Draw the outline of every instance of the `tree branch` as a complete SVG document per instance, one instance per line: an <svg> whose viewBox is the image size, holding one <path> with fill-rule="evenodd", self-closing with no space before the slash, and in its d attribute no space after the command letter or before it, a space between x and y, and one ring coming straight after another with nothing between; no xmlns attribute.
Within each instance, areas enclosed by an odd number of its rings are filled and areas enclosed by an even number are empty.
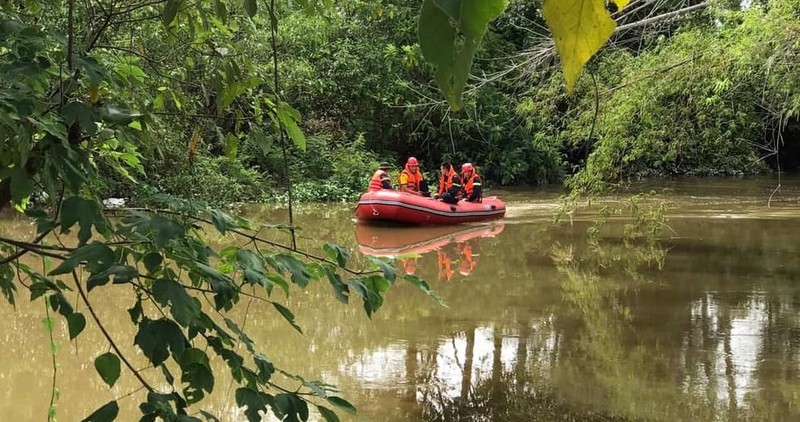
<svg viewBox="0 0 800 422"><path fill-rule="evenodd" d="M69 72L72 73L74 64L73 62L74 44L74 14L75 0L69 0L68 7L68 27L67 58L67 63Z"/></svg>
<svg viewBox="0 0 800 422"><path fill-rule="evenodd" d="M317 255L299 250L297 248L262 238L255 234L250 234L238 229L230 229L229 231L250 240L252 243L260 242L278 248L294 252L305 257L333 265L338 267L338 263ZM205 218L194 215L187 216L186 214L168 210L156 210L148 208L127 208L124 210L146 212L154 214L160 213L174 216L187 217L198 222L204 223L209 225L213 225L212 221ZM354 275L360 275L376 273L381 271L358 271L343 267L342 269L347 272Z"/></svg>
<svg viewBox="0 0 800 422"><path fill-rule="evenodd" d="M93 319L104 336L108 341L119 357L139 381L148 391L153 392L155 391L131 364L120 350L103 325L94 310L81 284L76 272L73 269L72 274L80 295L91 315Z"/></svg>
<svg viewBox="0 0 800 422"><path fill-rule="evenodd" d="M615 34L619 32L638 27L648 25L655 22L675 17L695 11L709 6L709 1L701 3L671 12L666 13L649 18L623 25L617 27L614 32Z"/></svg>
<svg viewBox="0 0 800 422"><path fill-rule="evenodd" d="M25 254L32 251L39 253L39 250L32 247L35 246L53 230L50 229L38 235L32 242L22 242L11 239L0 238L0 242L7 243L20 249L18 251L4 258L0 259L0 266L5 265L19 258ZM67 259L60 256L56 256L60 259ZM42 255L49 256L45 253L40 253Z"/></svg>

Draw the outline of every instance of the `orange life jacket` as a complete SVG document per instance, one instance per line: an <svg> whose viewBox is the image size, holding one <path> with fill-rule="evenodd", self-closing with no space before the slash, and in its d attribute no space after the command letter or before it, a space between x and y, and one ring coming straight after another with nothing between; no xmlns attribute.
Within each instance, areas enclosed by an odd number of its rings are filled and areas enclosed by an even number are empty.
<svg viewBox="0 0 800 422"><path fill-rule="evenodd" d="M379 169L373 175L368 186L368 190L373 191L378 191L384 188L382 184L383 180L389 180L391 184L391 180L389 175L386 171Z"/></svg>
<svg viewBox="0 0 800 422"><path fill-rule="evenodd" d="M404 169L399 175L406 174L408 178L407 185L408 189L414 192L420 192L420 185L423 179L422 173L419 167L416 173L412 173L409 169L409 167L407 164ZM400 176L398 176L398 182L400 185Z"/></svg>
<svg viewBox="0 0 800 422"><path fill-rule="evenodd" d="M462 190L464 198L468 198L472 195L475 185L481 186L481 179L477 172L473 171L470 177L465 181L465 176L461 175L463 186ZM478 199L478 202L481 202L481 199Z"/></svg>
<svg viewBox="0 0 800 422"><path fill-rule="evenodd" d="M454 169L450 168L448 174L444 175L445 174L440 174L439 183L438 194L440 197L452 187L453 183L453 176L457 174Z"/></svg>

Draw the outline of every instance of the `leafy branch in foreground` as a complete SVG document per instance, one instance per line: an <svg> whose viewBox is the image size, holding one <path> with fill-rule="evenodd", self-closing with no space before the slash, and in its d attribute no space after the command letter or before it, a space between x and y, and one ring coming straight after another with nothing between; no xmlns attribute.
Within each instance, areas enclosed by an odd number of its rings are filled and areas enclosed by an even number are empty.
<svg viewBox="0 0 800 422"><path fill-rule="evenodd" d="M72 340L84 330L86 319L67 298L65 293L74 290L113 350L97 357L94 364L102 380L112 387L121 376L121 367L125 367L148 392L146 401L140 406L144 420L188 420L189 408L213 391L217 377L212 370L210 360L217 358L225 361L233 379L240 384L235 395L237 404L246 408L248 420L260 420L259 412L269 411L286 420L306 420L312 403L327 420L338 420L326 404L345 411L354 411L353 406L337 395L332 386L287 373L271 362L238 324L225 315L245 296L271 304L277 314L299 331L292 312L273 296L275 286L288 295L293 287L305 288L314 282L328 282L337 300L348 303L352 296L360 298L368 316L378 310L383 302L383 296L396 280L393 265L373 258L365 269L354 269L348 266L349 252L341 246L326 243L322 257L262 238L247 220L174 198L158 197L159 202L172 204L172 208L123 210L114 220L99 212L73 220L74 213L92 206L74 198L66 199L60 221L35 212L39 229L59 228L60 233L78 232L76 237L61 237L57 246L0 240L23 254L46 255L59 263L46 275L26 265L21 256L3 267L3 286L10 286L8 298L13 300L18 284L29 291L32 300L44 299L49 308L66 318ZM158 368L161 381L155 382L153 373L144 374L135 367L96 311L90 293L99 288L131 288L136 294L128 311L131 323L136 327L134 342L153 368ZM215 251L204 239L206 228L212 227L218 231L227 246ZM99 409L89 420L112 420L119 410L115 401ZM425 283L418 280L409 280L427 294L433 295ZM94 241L90 227L112 241ZM173 387L165 392L155 389L164 382ZM23 275L16 284L13 275L17 270ZM243 345L247 353L239 354L239 345ZM178 368L180 373L173 375L171 368Z"/></svg>

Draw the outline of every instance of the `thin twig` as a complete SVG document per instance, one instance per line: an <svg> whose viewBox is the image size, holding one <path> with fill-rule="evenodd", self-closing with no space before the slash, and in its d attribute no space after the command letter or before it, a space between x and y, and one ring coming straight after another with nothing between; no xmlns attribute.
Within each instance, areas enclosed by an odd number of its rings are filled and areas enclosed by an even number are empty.
<svg viewBox="0 0 800 422"><path fill-rule="evenodd" d="M67 63L70 74L73 70L74 62L73 64L74 42L74 14L75 0L69 0L68 6L67 31L68 29L67 52Z"/></svg>
<svg viewBox="0 0 800 422"><path fill-rule="evenodd" d="M295 232L293 220L293 199L292 184L289 166L286 138L280 118L276 119L278 123L279 137L282 149L284 168L287 184L289 221L292 245L292 251L297 249ZM269 10L270 16L271 40L273 55L273 72L274 92L277 106L280 107L281 101L280 96L279 85L277 40L278 22L275 12L275 0L270 0L270 6Z"/></svg>
<svg viewBox="0 0 800 422"><path fill-rule="evenodd" d="M4 258L0 259L0 266L5 265L17 259L25 254L31 250L27 249L21 248L18 251ZM39 235L34 239L32 243L37 243L41 241L52 229L44 232Z"/></svg>
<svg viewBox="0 0 800 422"><path fill-rule="evenodd" d="M109 342L112 348L114 349L118 356L145 388L150 392L155 392L154 388L149 385L127 359L116 344L101 322L88 299L88 298L75 271L73 269L72 273L75 283L82 299L98 327L104 336Z"/></svg>
<svg viewBox="0 0 800 422"><path fill-rule="evenodd" d="M55 420L51 416L51 412L54 407L56 392L56 385L58 368L56 358L56 352L53 334L53 323L50 317L50 311L48 302L45 299L44 304L46 312L48 335L49 333L51 356L52 357L53 373L50 402L48 410L48 421Z"/></svg>
<svg viewBox="0 0 800 422"><path fill-rule="evenodd" d="M659 21L674 17L707 7L709 6L709 2L704 2L674 11L666 13L649 18L640 20L632 23L619 26L615 29L614 33L616 33L637 27L647 25Z"/></svg>

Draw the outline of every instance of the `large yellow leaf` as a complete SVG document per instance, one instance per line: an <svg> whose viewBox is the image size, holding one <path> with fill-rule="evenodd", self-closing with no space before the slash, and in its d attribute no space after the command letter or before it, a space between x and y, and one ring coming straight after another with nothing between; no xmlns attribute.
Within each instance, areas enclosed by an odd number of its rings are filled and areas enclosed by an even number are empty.
<svg viewBox="0 0 800 422"><path fill-rule="evenodd" d="M604 0L545 0L541 10L553 36L562 63L563 71L568 91L571 92L578 77L583 67L589 60L611 36L616 26L604 4ZM630 0L621 0L616 2L620 10L627 5Z"/></svg>

